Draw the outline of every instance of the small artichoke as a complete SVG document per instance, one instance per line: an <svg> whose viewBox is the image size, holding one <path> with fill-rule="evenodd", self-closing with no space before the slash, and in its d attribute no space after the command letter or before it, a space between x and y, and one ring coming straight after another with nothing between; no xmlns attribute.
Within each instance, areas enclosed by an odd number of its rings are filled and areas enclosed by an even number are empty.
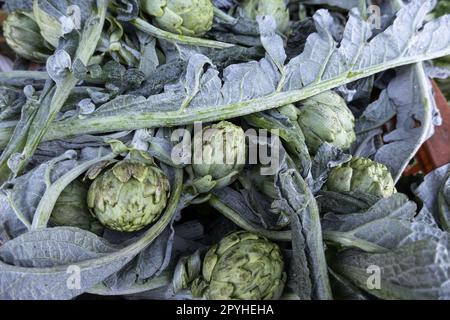
<svg viewBox="0 0 450 320"><path fill-rule="evenodd" d="M388 197L395 193L396 191L393 179L388 169L385 165L378 163L366 158L354 157L351 161L335 168L331 172L327 184L327 189L331 191L342 192L351 192L349 191L367 193L375 196L384 197Z"/></svg>
<svg viewBox="0 0 450 320"><path fill-rule="evenodd" d="M37 62L45 62L48 57L52 54L52 51L41 35L39 27L36 22L31 11L13 11L4 22L3 27L4 36L7 43L16 53L18 55L26 59Z"/></svg>
<svg viewBox="0 0 450 320"><path fill-rule="evenodd" d="M347 106L343 98L332 91L327 91L306 100L302 102L303 106L299 112L298 122L304 134L307 146L311 153L316 154L322 143L326 142L334 146L345 150L350 148L356 137L354 129L355 125L355 119L352 113Z"/></svg>
<svg viewBox="0 0 450 320"><path fill-rule="evenodd" d="M289 11L286 5L285 0L244 0L240 2L242 11L246 17L250 19L255 20L257 16L270 15L274 18L277 24L277 28L280 32L284 33L288 30L289 22Z"/></svg>
<svg viewBox="0 0 450 320"><path fill-rule="evenodd" d="M206 127L201 131L196 132L194 136L194 157L192 166L194 173L197 177L203 177L208 175L217 180L224 178L234 173L239 172L243 169L245 162L246 147L245 140L245 133L241 128L227 121L223 121Z"/></svg>
<svg viewBox="0 0 450 320"><path fill-rule="evenodd" d="M148 14L154 17L154 23L166 31L189 36L202 36L212 28L214 15L213 6L210 0L141 0L141 9Z"/></svg>
<svg viewBox="0 0 450 320"><path fill-rule="evenodd" d="M267 300L280 298L286 279L286 274L284 270L284 261L281 250L278 245L261 236L244 231L238 231L227 236L209 249L204 258L202 269L202 277L198 278L193 282L191 290L194 296L200 297L202 296L209 300L226 300L230 299L249 300Z"/></svg>
<svg viewBox="0 0 450 320"><path fill-rule="evenodd" d="M103 229L101 223L90 214L87 204L87 197L88 189L84 184L77 180L76 180L67 186L60 195L55 205L50 218L50 223L55 226L65 226L78 227L78 228L90 231L96 234L100 234Z"/></svg>
<svg viewBox="0 0 450 320"><path fill-rule="evenodd" d="M133 232L141 229L158 219L165 207L169 196L169 182L163 171L154 165L150 165L136 160L123 160L114 165L112 168L100 174L91 185L88 194L87 202L92 214L96 216L101 223L112 230L127 232Z"/></svg>

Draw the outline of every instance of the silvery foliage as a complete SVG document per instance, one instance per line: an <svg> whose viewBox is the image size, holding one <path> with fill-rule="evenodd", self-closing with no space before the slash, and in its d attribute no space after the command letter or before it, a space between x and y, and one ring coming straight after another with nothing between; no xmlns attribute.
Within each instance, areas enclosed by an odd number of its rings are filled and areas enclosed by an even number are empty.
<svg viewBox="0 0 450 320"><path fill-rule="evenodd" d="M46 213L38 208L50 198L47 190L60 190L69 173L84 174L86 163L108 160L112 153L105 139L115 139L149 153L159 161L174 187L176 174L170 158L172 147L168 140L171 130L146 128L184 124L179 122L165 123L165 119L178 119L180 114L194 115L207 111L215 115L210 121L217 120L226 109L236 116L262 111L306 98L319 92L338 87L350 102L366 99L373 85L373 74L396 67L395 75L376 101L364 110L358 122L360 140L352 154L371 156L387 165L397 176L413 152L432 133L439 120L432 102L429 85L421 65L398 67L450 53L450 39L433 40L433 34L450 34L450 17L446 16L423 25L424 19L434 2L415 0L401 10L391 25L381 32L373 31L353 8L341 35L335 33L335 18L326 10L318 10L312 19L315 29L304 42L304 50L297 56L287 58L282 39L276 34L274 20L266 16L258 19L265 57L260 60L230 65L222 69L215 67L213 59L194 49L179 47L179 53L189 61L174 71L175 77L150 95L122 95L129 89L117 87L126 79L126 71L116 65L110 68L121 76L108 82L106 92L91 91L70 103L76 108L62 111L52 134L59 139L41 143L24 175L14 178L1 188L0 203L0 299L71 299L83 293L122 295L132 298L159 298L182 299L191 297L185 287L200 272L201 254L206 248L237 226L225 219L218 219L215 225L205 225L201 222L175 223L186 204L181 199L171 222L150 244L146 238L149 229L130 234L107 231L100 237L83 230L67 227L46 228ZM442 229L442 217L448 217L450 197L447 169L441 169L428 176L417 192L425 205L418 214L416 205L400 193L386 199L379 199L365 195L319 192L332 168L349 160L350 156L324 143L315 158L303 157L300 168L285 151L276 174L259 178L270 186L272 198L264 194L264 190L232 187L215 191L214 195L242 218L247 226L292 243L292 250L286 250L289 267L288 290L301 299L328 299L332 297L328 279L328 266L352 296L363 296L358 290L366 291L380 298L450 298L449 273L449 235ZM124 130L109 136L88 135L90 129L82 126L90 120L129 117L137 118L150 115L157 117L153 124L137 128L108 128L99 133ZM49 61L49 75L56 83L70 71L81 76L101 74L96 81L108 72L76 66L64 52L57 52ZM382 270L382 290L367 290L367 267L377 264ZM381 127L395 115L400 119L395 130L385 138L385 146L379 147L375 141ZM158 69L152 39L142 39L148 46L150 60L141 67L146 76ZM343 250L326 262L321 234L327 242ZM307 1L349 9L351 1ZM25 97L20 93L8 92L34 107L32 93ZM74 139L54 134L67 134L70 125L80 130ZM268 114L290 129L288 121L274 112ZM3 117L17 121L18 111L13 108ZM301 148L296 145L292 157L297 161ZM257 206L257 201L271 206L269 211ZM417 128L412 125L412 120L418 120L424 126ZM351 90L366 91L355 97ZM216 1L227 7L229 1ZM9 9L15 1L7 1ZM25 106L22 117L27 115Z"/></svg>
<svg viewBox="0 0 450 320"><path fill-rule="evenodd" d="M384 299L450 299L450 288L448 277L450 270L450 240L449 233L438 228L436 224L432 222L423 210L417 215L417 205L402 194L395 194L389 198L380 200L374 205L360 212L342 215L329 212L322 218L322 226L325 239L339 243L344 248L350 248L339 253L332 259L331 268L341 275L350 280L353 284L375 296ZM376 289L366 286L370 268L377 268L381 273L381 287Z"/></svg>
<svg viewBox="0 0 450 320"><path fill-rule="evenodd" d="M397 179L423 142L433 135L434 127L441 124L441 119L436 107L431 88L431 83L422 74L418 74L417 67L407 67L396 69L396 76L380 94L380 98L369 105L357 121L356 126L356 131L358 135L358 141L354 147L354 155L369 157L373 156L375 161L385 164L390 170L392 175ZM391 120L395 115L397 118L395 130L384 136L384 145L379 148L375 147L375 137L381 134L382 126ZM406 93L422 88L422 93L410 95ZM422 126L417 126L416 121L420 122Z"/></svg>
<svg viewBox="0 0 450 320"><path fill-rule="evenodd" d="M4 8L9 12L16 10L31 9L32 7L32 0L6 0L8 1L3 1L4 3Z"/></svg>
<svg viewBox="0 0 450 320"><path fill-rule="evenodd" d="M124 114L132 112L136 115L137 119L144 118L144 113L154 113L154 125L152 119L147 122L148 126L164 125L181 124L174 119L181 108L189 115L196 113L200 108L213 114L204 120L214 120L225 110L233 110L233 115L237 116L267 109L282 105L286 102L311 96L316 88L322 87L327 80L331 87L342 85L386 69L399 66L409 61L419 61L425 57L431 58L435 55L444 54L449 51L449 41L431 41L436 32L446 34L450 28L449 18L445 16L439 19L429 22L421 29L425 16L433 8L433 1L414 1L401 10L391 26L372 37L371 24L362 20L356 9L351 10L342 41L338 44L332 36L333 19L327 10L318 10L313 17L317 31L309 36L303 52L286 63L286 56L281 38L275 34L274 20L269 17L260 18L261 41L266 51L266 57L261 60L232 65L225 68L222 73L215 69L210 59L202 54L195 54L190 57L186 72L180 81L165 86L164 92L147 98L140 96L121 96L104 105L84 119L84 122L107 114L112 119L120 119ZM83 129L83 123L77 119L68 120L63 124Z"/></svg>
<svg viewBox="0 0 450 320"><path fill-rule="evenodd" d="M428 213L431 218L430 220L434 220L443 229L450 232L450 165L444 165L425 176L424 182L421 184L414 190L417 196L422 200L423 204L422 213L427 214Z"/></svg>

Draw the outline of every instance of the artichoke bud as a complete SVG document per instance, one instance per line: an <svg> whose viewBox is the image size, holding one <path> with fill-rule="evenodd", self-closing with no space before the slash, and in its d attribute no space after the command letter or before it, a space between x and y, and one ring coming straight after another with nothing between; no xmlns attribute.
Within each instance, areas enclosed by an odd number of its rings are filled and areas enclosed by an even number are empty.
<svg viewBox="0 0 450 320"><path fill-rule="evenodd" d="M210 0L141 0L140 4L141 10L152 16L156 25L169 32L190 36L201 36L208 32L212 28L214 15L213 6Z"/></svg>
<svg viewBox="0 0 450 320"><path fill-rule="evenodd" d="M97 217L100 222L107 227L113 230L127 232L131 232L139 230L157 220L166 206L169 195L169 182L163 171L155 165L136 160L127 160L116 163L112 168L107 170L96 177L91 186L88 193L87 203L92 214Z"/></svg>
<svg viewBox="0 0 450 320"><path fill-rule="evenodd" d="M369 194L380 197L388 197L395 193L396 191L393 179L387 167L384 165L365 158L354 157L351 161L335 168L331 172L327 184L327 189L331 191L342 192L360 192Z"/></svg>
<svg viewBox="0 0 450 320"><path fill-rule="evenodd" d="M208 126L199 131L194 133L193 160L192 169L195 176L199 178L207 176L211 176L214 180L218 181L236 176L244 168L246 151L245 134L241 128L227 121L222 122ZM218 182L218 187L222 186L222 183Z"/></svg>
<svg viewBox="0 0 450 320"><path fill-rule="evenodd" d="M328 91L310 98L302 102L303 106L299 112L298 122L304 134L307 146L311 153L315 154L323 143L328 143L343 150L348 150L356 139L354 128L355 126L355 119L352 113L346 104L344 99L332 91Z"/></svg>
<svg viewBox="0 0 450 320"><path fill-rule="evenodd" d="M75 180L63 190L55 204L50 219L50 224L57 226L66 226L77 227L92 232L99 235L103 229L103 227L98 220L93 217L90 213L87 204L87 197L88 189L84 184L77 180Z"/></svg>
<svg viewBox="0 0 450 320"><path fill-rule="evenodd" d="M4 22L3 27L4 36L8 45L16 52L16 54L26 59L37 62L45 62L48 57L52 54L52 51L46 43L42 36L41 36L39 27L35 20L31 11L15 11L10 14Z"/></svg>
<svg viewBox="0 0 450 320"><path fill-rule="evenodd" d="M270 15L274 18L277 24L277 28L281 33L285 33L288 29L289 25L289 11L284 0L244 0L240 1L243 15L250 19L255 20L257 16Z"/></svg>
<svg viewBox="0 0 450 320"><path fill-rule="evenodd" d="M204 257L202 269L202 277L196 279L193 283L191 289L194 296L202 296L209 300L226 300L230 299L249 300L265 300L276 299L280 297L286 280L286 274L284 270L284 261L280 247L263 237L246 231L238 231L227 236L218 243L210 248Z"/></svg>

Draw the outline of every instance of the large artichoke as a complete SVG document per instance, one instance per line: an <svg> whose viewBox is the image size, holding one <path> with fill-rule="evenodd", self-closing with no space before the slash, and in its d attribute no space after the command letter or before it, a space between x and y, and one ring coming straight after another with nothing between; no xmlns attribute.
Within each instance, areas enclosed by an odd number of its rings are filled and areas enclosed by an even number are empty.
<svg viewBox="0 0 450 320"><path fill-rule="evenodd" d="M169 181L162 171L154 165L150 165L136 160L123 160L114 165L112 168L100 174L94 181L89 189L87 203L91 211L100 221L104 225L113 230L130 232L139 230L158 219L165 207L169 196Z"/></svg>
<svg viewBox="0 0 450 320"><path fill-rule="evenodd" d="M202 296L210 300L238 299L243 300L265 300L276 299L280 297L285 284L286 276L283 257L279 246L269 241L264 237L244 231L240 231L231 234L222 239L219 243L211 247L204 258L202 269L202 277L194 281L191 289L194 296Z"/></svg>
<svg viewBox="0 0 450 320"><path fill-rule="evenodd" d="M4 22L3 27L4 36L8 45L16 52L16 54L26 59L37 62L44 62L51 55L52 51L49 46L41 35L39 27L36 22L31 11L13 11Z"/></svg>
<svg viewBox="0 0 450 320"><path fill-rule="evenodd" d="M351 161L335 168L331 172L327 184L327 189L331 191L342 192L348 192L352 191L366 193L381 197L388 197L396 192L393 179L389 171L385 165L378 163L366 158L354 157Z"/></svg>
<svg viewBox="0 0 450 320"><path fill-rule="evenodd" d="M213 6L210 0L141 0L141 9L148 14L154 17L154 23L166 31L189 36L202 36L212 28L214 15Z"/></svg>
<svg viewBox="0 0 450 320"><path fill-rule="evenodd" d="M193 154L194 154L192 167L194 172L197 177L203 177L208 175L217 180L224 178L232 174L240 172L243 168L245 163L246 146L245 141L245 133L241 128L227 121L222 122L208 126L195 133L194 138Z"/></svg>
<svg viewBox="0 0 450 320"><path fill-rule="evenodd" d="M68 226L77 227L98 234L103 230L103 227L98 220L93 217L90 213L87 204L87 198L88 188L82 183L76 180L66 187L60 195L55 205L50 218L50 224L57 226Z"/></svg>
<svg viewBox="0 0 450 320"><path fill-rule="evenodd" d="M347 106L343 98L332 91L327 91L310 98L302 102L303 107L301 108L299 113L298 122L304 134L307 146L311 153L315 154L323 143L326 142L334 146L344 150L349 149L352 144L357 138L354 131L355 119L352 113Z"/></svg>
<svg viewBox="0 0 450 320"><path fill-rule="evenodd" d="M284 34L287 30L289 25L289 11L286 5L285 0L242 0L240 5L245 16L251 19L255 20L257 16L270 15L274 18L277 24L277 29Z"/></svg>

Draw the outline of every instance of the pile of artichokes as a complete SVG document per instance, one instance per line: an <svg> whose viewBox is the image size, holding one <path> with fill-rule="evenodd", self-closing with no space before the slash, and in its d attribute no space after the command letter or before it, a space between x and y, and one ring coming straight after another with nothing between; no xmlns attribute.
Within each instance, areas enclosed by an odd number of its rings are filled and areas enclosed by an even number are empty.
<svg viewBox="0 0 450 320"><path fill-rule="evenodd" d="M77 181L72 184L62 193L52 214L53 225L75 226L100 234L103 227L120 232L133 232L141 230L156 222L166 207L170 194L170 183L164 172L152 161L124 159L96 174L88 190L85 184ZM279 246L260 235L245 231L237 231L225 237L218 243L210 247L203 260L201 275L190 284L193 296L212 300L221 299L278 299L282 294L286 279L285 264L282 250ZM234 123L223 121L205 127L193 136L192 165L186 169L191 173L192 182L198 193L207 193L215 189L226 187L235 181L245 166L246 154L246 137L243 129ZM345 150L350 148L355 139L353 116L342 98L333 92L327 92L302 102L299 108L294 107L285 109L295 116L305 136L308 149L314 154L318 152L322 144L326 143ZM368 159L355 157L351 160L331 170L325 190L339 192L361 192L380 197L388 197L395 192L394 182L388 169L383 165Z"/></svg>
<svg viewBox="0 0 450 320"><path fill-rule="evenodd" d="M170 283L171 294L185 289L191 298L214 300L263 300L280 299L291 289L288 284L292 259L303 262L309 277L320 277L317 265L317 256L307 257L312 246L325 256L320 232L325 213L320 211L319 194L354 197L363 194L366 201L382 201L398 194L392 168L373 160L381 158L360 147L362 134L355 132L360 123L355 117L365 112L341 94L344 88L330 90L333 82L321 74L310 94L302 95L307 83L294 89L297 99L286 95L284 89L286 77L283 63L293 68L296 57L287 50L281 54L283 42L295 46L305 45L294 32L293 25L305 22L292 18L292 5L299 11L303 4L280 0L230 0L230 7L222 11L210 0L140 0L124 9L121 1L106 2L96 21L88 20L95 15L79 8L92 8L93 0L76 0L80 7L56 0L34 0L32 7L10 13L3 26L3 33L7 43L19 57L40 64L37 90L28 86L17 91L25 110L37 118L42 117L42 122L29 121L30 126L47 125L46 130L55 122L66 124L65 119L89 120L93 127L125 104L126 122L132 124L115 139L116 127L101 132L93 130L86 140L92 141L99 154L108 154L76 175L72 173L58 178L58 199L48 214L50 228L81 229L97 239L106 236L136 239L155 229L154 240L165 230L175 231L174 225L185 218L183 210L190 206L196 214L209 217L217 212L232 222L233 227L224 226L219 238L209 234L195 245L198 265L181 266L179 261L161 262L173 267L184 277L180 288ZM280 155L277 171L271 175L257 174L260 166L250 162L250 140L247 129L268 129L275 129L265 141L255 137L257 146L273 147L274 141L281 140ZM167 138L181 127L193 137L187 155L189 163L175 164L169 153L175 151L175 140ZM73 48L70 36L80 43L88 26L100 22L91 51L83 63L77 54L82 46ZM177 120L161 128L138 126L132 123L138 109L141 119L155 114L165 121L169 112ZM42 135L26 148L35 147L21 167L10 176L16 179L41 159L33 154L46 139L47 131L41 130ZM217 36L243 26L246 31L235 39L257 39L255 48L243 48L238 40L232 43L218 41ZM253 84L256 90L241 90L247 83L231 83L230 79L265 79L254 76L247 70L274 73L266 82ZM191 100L204 100L206 107L195 109L209 123L195 132L195 121L190 122ZM228 111L211 119L206 115L220 103L227 104ZM228 115L236 100L241 107L248 103L261 104L243 112L236 107L236 117ZM21 110L11 122L20 130L27 113ZM56 72L64 81L55 78L45 63L54 59ZM152 246L150 242L126 262L143 258L140 254ZM294 240L305 246L299 250L303 256L294 256ZM247 57L245 49L261 56L259 63ZM225 90L239 90L243 97L227 97ZM4 168L24 154L12 152ZM276 51L267 50L270 40L281 43ZM25 142L12 135L12 149ZM69 57L63 63L54 57L63 52ZM188 253L174 251L173 256L190 257ZM440 207L448 203L442 194L438 200ZM270 26L264 25L260 16L273 16L266 20ZM268 86L267 107L262 91ZM233 69L235 59L245 66ZM82 109L86 99L93 110ZM270 100L274 95L283 95L283 100ZM326 260L323 256L324 274L328 275ZM229 56L221 49L237 50ZM54 111L53 119L41 114ZM79 146L61 139L57 143ZM151 102L159 99L163 102L155 107ZM317 227L313 235L309 234L315 222ZM338 251L348 244L337 243ZM143 90L145 94L135 95L135 90ZM346 81L351 77L349 72L342 77ZM217 96L207 97L210 92L217 92ZM167 260L173 259L170 247ZM132 17L119 18L124 12ZM71 182L64 180L73 174ZM170 74L162 78L160 72Z"/></svg>

